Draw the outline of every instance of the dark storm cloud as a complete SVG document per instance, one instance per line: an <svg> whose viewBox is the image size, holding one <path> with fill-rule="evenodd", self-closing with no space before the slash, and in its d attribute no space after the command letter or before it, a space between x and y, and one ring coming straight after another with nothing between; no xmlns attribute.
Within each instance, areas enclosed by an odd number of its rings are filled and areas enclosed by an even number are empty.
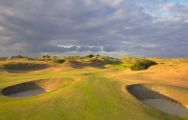
<svg viewBox="0 0 188 120"><path fill-rule="evenodd" d="M188 50L188 31L188 6L186 3L176 2L171 2L167 0L88 0L75 0L77 1L69 0L39 0L35 1L31 0L17 0L16 2L12 0L0 0L0 56L20 54L27 54L35 55L45 53L66 53L73 52L79 54L79 53L90 52L110 54L115 56L124 55L152 56L171 57L183 57L188 56L188 53L184 53Z"/></svg>

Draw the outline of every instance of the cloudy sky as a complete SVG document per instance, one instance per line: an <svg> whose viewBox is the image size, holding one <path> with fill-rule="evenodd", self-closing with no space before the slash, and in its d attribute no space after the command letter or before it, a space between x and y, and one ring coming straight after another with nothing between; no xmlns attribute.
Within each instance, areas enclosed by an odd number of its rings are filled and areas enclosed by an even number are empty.
<svg viewBox="0 0 188 120"><path fill-rule="evenodd" d="M188 57L188 0L0 0L0 56L19 55L17 54L28 55L32 55L51 54L55 55L72 54L84 54L88 53L105 54L113 56L120 56L127 55L157 57Z"/></svg>

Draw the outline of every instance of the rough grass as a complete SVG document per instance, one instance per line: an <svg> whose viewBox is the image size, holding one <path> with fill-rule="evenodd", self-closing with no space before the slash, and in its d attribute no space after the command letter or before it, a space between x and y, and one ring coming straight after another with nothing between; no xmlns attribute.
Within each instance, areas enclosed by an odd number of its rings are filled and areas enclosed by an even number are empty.
<svg viewBox="0 0 188 120"><path fill-rule="evenodd" d="M153 60L145 58L131 57L128 56L121 59L121 60L123 64L131 69L131 70L136 71L141 70L145 70L149 68L150 66L158 64Z"/></svg>
<svg viewBox="0 0 188 120"><path fill-rule="evenodd" d="M149 68L150 66L158 64L156 62L151 60L145 59L137 59L135 63L131 66L131 70L144 70Z"/></svg>

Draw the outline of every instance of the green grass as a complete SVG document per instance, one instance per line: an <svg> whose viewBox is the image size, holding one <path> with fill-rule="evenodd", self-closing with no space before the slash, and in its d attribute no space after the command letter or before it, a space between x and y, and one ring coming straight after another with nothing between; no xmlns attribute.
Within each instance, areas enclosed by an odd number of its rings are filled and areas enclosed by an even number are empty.
<svg viewBox="0 0 188 120"><path fill-rule="evenodd" d="M42 78L59 77L65 77L63 78L71 81L71 82L65 86L55 91L43 94L33 97L22 99L14 99L6 97L0 94L0 120L63 120L124 120L180 120L182 119L177 117L168 115L152 109L144 105L139 102L127 92L120 89L123 83L114 79L104 75L105 70L85 70L80 69L78 70L73 70L58 72L53 73L53 71L34 73L2 73L0 79L1 89L9 85L18 83L26 81L34 80ZM81 79L78 81L72 81L77 78L77 77Z"/></svg>

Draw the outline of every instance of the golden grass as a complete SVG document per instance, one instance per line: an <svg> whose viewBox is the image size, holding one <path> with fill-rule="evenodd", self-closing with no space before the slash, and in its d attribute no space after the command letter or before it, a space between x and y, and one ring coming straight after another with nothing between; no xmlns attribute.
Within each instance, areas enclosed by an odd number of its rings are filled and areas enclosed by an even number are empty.
<svg viewBox="0 0 188 120"><path fill-rule="evenodd" d="M158 62L160 64L153 66L147 70L141 71L133 71L129 70L119 71L118 73L114 72L109 73L111 74L106 73L109 75L113 77L115 77L125 83L125 85L141 83L144 84L157 84L156 86L150 87L154 90L158 92L174 99L178 101L184 105L188 107L188 59L157 59L152 58L152 60L154 60Z"/></svg>

